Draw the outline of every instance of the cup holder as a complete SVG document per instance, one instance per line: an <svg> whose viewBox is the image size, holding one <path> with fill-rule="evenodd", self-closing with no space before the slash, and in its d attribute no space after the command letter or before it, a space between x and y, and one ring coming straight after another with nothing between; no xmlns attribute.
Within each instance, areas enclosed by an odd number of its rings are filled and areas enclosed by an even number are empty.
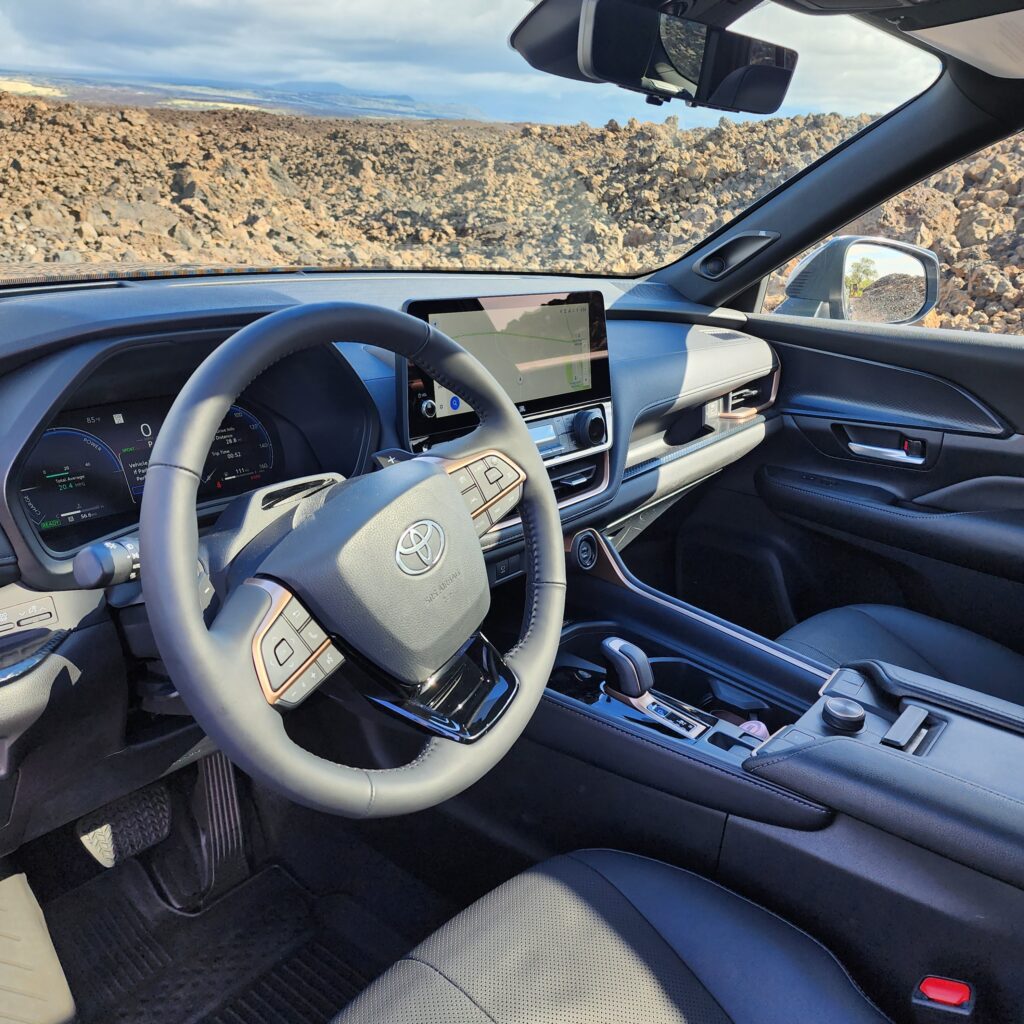
<svg viewBox="0 0 1024 1024"><path fill-rule="evenodd" d="M753 718L760 719L771 733L793 721L795 717L791 712L773 707L743 685L705 668L681 652L612 622L576 623L565 630L557 659L548 686L559 693L585 704L592 705L609 701L602 690L609 670L600 646L608 636L619 636L640 647L648 654L654 674L654 690L737 726ZM709 741L721 746L729 737L716 735Z"/></svg>

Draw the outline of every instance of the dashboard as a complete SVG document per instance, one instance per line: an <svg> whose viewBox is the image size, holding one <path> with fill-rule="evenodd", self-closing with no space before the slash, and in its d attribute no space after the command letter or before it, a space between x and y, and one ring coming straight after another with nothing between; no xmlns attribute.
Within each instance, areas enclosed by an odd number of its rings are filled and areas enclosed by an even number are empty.
<svg viewBox="0 0 1024 1024"><path fill-rule="evenodd" d="M453 336L489 367L515 400L545 461L567 529L602 521L608 527L685 486L697 474L740 457L763 436L756 419L716 417L731 388L750 382L763 388L778 365L769 347L723 315L704 327L684 322L678 294L655 284L578 278L424 274L294 274L229 281L150 281L2 297L6 332L0 339L0 427L6 442L0 453L0 581L49 592L75 590L72 561L82 547L135 534L151 449L174 397L200 362L232 332L268 312L302 302L357 300L403 309ZM413 364L354 340L338 339L336 344L290 356L259 376L236 401L212 445L197 498L200 529L210 529L233 498L257 488L326 471L348 477L375 468L374 453L395 447L418 452L473 429L477 417L468 402ZM496 580L519 575L522 527L512 509L481 540Z"/></svg>
<svg viewBox="0 0 1024 1024"><path fill-rule="evenodd" d="M53 372L46 373L45 361L2 379L10 394L3 410L11 409L12 461L5 477L6 510L17 525L17 533L5 526L5 533L22 538L43 579L70 575L70 559L86 545L129 535L137 529L150 455L174 398L199 364L232 331L190 330L184 326L170 333L109 339L75 347L54 357ZM326 347L289 356L258 377L234 403L215 434L197 490L197 514L201 526L210 525L233 498L264 486L327 471L348 477L364 470L380 433L379 414L358 374L336 348ZM14 415L19 401L25 402L20 415Z"/></svg>
<svg viewBox="0 0 1024 1024"><path fill-rule="evenodd" d="M18 489L27 518L51 548L60 551L70 550L94 538L137 521L152 447L173 399L166 397L120 402L64 411L44 430L22 467ZM233 405L217 432L199 483L199 502L230 497L285 478L286 467L275 440L276 431L269 415L241 404Z"/></svg>
<svg viewBox="0 0 1024 1024"><path fill-rule="evenodd" d="M409 311L454 336L487 364L516 401L545 462L567 536L589 525L623 546L691 486L753 450L765 436L765 418L754 409L769 403L777 362L770 348L725 312L690 308L673 289L655 283L568 277L385 273L253 275L249 278L136 281L0 293L0 612L0 745L10 770L0 773L0 854L203 753L206 742L176 698L150 631L144 594L145 554L137 545L138 516L152 449L173 400L199 364L230 334L270 312L307 302L358 301ZM196 502L200 534L197 597L213 616L223 580L210 578L204 558L218 544L218 520L233 500L257 488L328 473L349 478L387 464L388 448L423 451L475 426L475 412L422 369L357 340L340 338L334 344L288 356L257 377L236 400L211 445ZM512 508L492 518L480 544L494 586L523 573L523 527ZM74 564L99 548L131 554L126 581L88 587L75 578ZM5 684L4 666L40 662ZM739 394L751 395L748 410L726 409Z"/></svg>

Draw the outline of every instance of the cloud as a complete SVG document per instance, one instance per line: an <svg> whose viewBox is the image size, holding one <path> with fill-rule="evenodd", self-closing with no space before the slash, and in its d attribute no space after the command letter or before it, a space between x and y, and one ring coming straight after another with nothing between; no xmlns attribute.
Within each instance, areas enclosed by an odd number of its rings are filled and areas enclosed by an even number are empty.
<svg viewBox="0 0 1024 1024"><path fill-rule="evenodd" d="M800 55L785 107L797 111L822 111L846 114L887 112L918 94L933 82L941 70L939 61L932 55L848 16L828 17L804 15L766 3L737 21L732 29L796 49Z"/></svg>
<svg viewBox="0 0 1024 1024"><path fill-rule="evenodd" d="M601 123L612 116L649 118L656 113L641 97L607 86L576 83L539 74L506 46L508 34L530 7L522 0L292 0L48 0L0 0L0 67L47 69L155 78L242 82L257 85L298 80L332 81L366 92L412 94L422 99L478 108L488 118ZM934 58L849 18L810 17L768 4L742 18L735 28L796 48L801 54L785 113L837 110L842 113L883 112L922 90L938 73ZM691 111L673 104L658 114L677 113L684 124L715 123L719 113Z"/></svg>

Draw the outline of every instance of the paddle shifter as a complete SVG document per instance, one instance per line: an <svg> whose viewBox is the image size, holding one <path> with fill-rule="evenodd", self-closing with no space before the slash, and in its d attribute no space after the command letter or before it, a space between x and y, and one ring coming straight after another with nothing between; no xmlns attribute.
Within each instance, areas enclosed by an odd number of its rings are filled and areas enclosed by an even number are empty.
<svg viewBox="0 0 1024 1024"><path fill-rule="evenodd" d="M602 651L609 664L610 670L604 689L608 696L625 703L688 739L695 739L708 729L715 720L709 716L706 722L701 712L653 690L654 674L651 661L638 646L618 637L608 637L602 643Z"/></svg>

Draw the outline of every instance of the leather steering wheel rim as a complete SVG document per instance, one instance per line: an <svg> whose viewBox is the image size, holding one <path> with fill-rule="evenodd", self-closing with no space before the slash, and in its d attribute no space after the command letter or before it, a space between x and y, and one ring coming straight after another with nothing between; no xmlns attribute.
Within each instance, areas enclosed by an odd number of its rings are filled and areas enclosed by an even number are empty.
<svg viewBox="0 0 1024 1024"><path fill-rule="evenodd" d="M231 760L250 775L293 800L321 811L356 818L398 815L431 807L461 792L495 766L522 733L541 699L557 652L564 608L565 564L561 524L553 491L539 454L515 405L490 373L457 343L422 321L395 310L354 303L322 303L293 307L264 317L230 336L199 366L176 399L161 428L150 459L142 505L140 528L143 590L151 626L162 659L196 721ZM520 509L526 542L527 600L520 640L504 658L520 687L502 716L476 742L462 745L440 737L429 738L417 759L399 768L372 770L340 765L308 752L288 736L281 713L264 698L246 645L271 600L259 587L242 585L232 592L208 629L197 593L198 527L195 508L199 476L216 432L231 405L259 373L286 356L342 339L378 346L410 360L476 409L481 425L468 436L432 450L431 456L458 458L492 448L509 455L526 475Z"/></svg>

